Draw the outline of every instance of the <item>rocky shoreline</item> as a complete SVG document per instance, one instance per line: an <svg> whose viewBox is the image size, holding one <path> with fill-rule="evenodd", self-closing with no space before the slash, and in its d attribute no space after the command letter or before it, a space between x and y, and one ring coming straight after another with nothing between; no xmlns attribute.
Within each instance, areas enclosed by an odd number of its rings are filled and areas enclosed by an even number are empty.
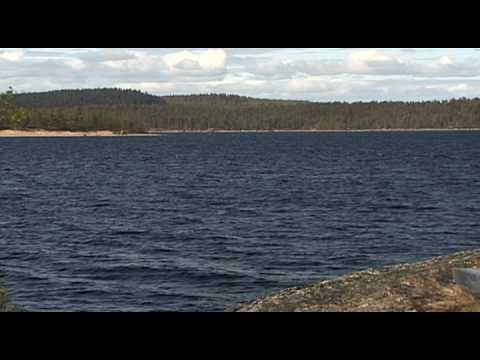
<svg viewBox="0 0 480 360"><path fill-rule="evenodd" d="M341 277L337 279L324 281L314 285L301 288L291 288L255 301L251 303L242 304L235 308L226 310L234 312L480 312L480 299L453 282L453 268L480 268L480 250L456 253L413 264L403 264L377 269L372 269Z"/></svg>

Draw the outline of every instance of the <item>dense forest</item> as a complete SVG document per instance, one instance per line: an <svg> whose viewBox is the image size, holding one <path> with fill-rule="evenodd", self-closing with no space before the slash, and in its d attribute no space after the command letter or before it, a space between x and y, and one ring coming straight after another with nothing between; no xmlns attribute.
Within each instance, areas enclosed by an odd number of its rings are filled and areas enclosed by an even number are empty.
<svg viewBox="0 0 480 360"><path fill-rule="evenodd" d="M258 99L224 94L215 94L159 97L132 90L106 89L92 89L90 90L64 90L41 93L15 94L11 92L2 95L0 103L0 128L62 130L107 130L133 132L144 132L150 130L205 130L209 129L228 130L316 130L435 128L480 128L480 99L458 99L446 101L412 102L371 102L345 103L339 102L323 103Z"/></svg>

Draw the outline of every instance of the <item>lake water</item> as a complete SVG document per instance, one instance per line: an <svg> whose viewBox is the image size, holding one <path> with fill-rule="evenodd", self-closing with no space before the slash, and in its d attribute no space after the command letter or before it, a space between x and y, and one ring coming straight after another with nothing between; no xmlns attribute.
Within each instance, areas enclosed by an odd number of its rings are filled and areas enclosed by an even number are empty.
<svg viewBox="0 0 480 360"><path fill-rule="evenodd" d="M368 268L423 259L452 252L480 247L480 132L475 132L386 133L175 134L150 137L86 138L0 138L0 278L9 288L16 303L32 311L216 311L287 287L305 284Z"/></svg>

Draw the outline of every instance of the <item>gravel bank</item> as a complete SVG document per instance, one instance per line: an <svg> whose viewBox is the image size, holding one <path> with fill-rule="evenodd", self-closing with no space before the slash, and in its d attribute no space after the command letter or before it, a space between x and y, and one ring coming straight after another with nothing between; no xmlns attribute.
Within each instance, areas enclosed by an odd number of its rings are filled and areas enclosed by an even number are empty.
<svg viewBox="0 0 480 360"><path fill-rule="evenodd" d="M372 269L342 277L334 280L324 281L309 287L287 289L278 293L226 311L251 312L447 312L480 311L480 299L476 297L453 282L452 270L457 267L480 268L480 250L458 253L412 264L404 264L378 269Z"/></svg>

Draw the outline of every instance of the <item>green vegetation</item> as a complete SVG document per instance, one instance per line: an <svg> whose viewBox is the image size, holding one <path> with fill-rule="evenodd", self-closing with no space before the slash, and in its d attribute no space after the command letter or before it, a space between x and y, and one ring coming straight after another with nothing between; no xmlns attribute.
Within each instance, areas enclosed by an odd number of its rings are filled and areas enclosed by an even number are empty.
<svg viewBox="0 0 480 360"><path fill-rule="evenodd" d="M4 289L0 287L0 309L2 309L4 308L6 303L7 303L7 291Z"/></svg>
<svg viewBox="0 0 480 360"><path fill-rule="evenodd" d="M14 96L13 91L10 87L10 90L3 94L0 94L0 129L19 129L25 127L28 112L24 109L20 108L14 104Z"/></svg>
<svg viewBox="0 0 480 360"><path fill-rule="evenodd" d="M0 287L0 312L7 312L16 311L19 309L10 303L8 293L6 289Z"/></svg>
<svg viewBox="0 0 480 360"><path fill-rule="evenodd" d="M12 92L2 95L0 106L0 129L36 129L82 131L110 130L118 132L142 132L153 129L162 130L206 130L210 129L225 130L332 130L369 129L480 128L480 99L458 99L447 101L414 102L320 103L301 101L289 101L258 99L234 95L216 94L159 97L132 90L108 89L89 89L85 90L63 90L40 93L12 94Z"/></svg>

